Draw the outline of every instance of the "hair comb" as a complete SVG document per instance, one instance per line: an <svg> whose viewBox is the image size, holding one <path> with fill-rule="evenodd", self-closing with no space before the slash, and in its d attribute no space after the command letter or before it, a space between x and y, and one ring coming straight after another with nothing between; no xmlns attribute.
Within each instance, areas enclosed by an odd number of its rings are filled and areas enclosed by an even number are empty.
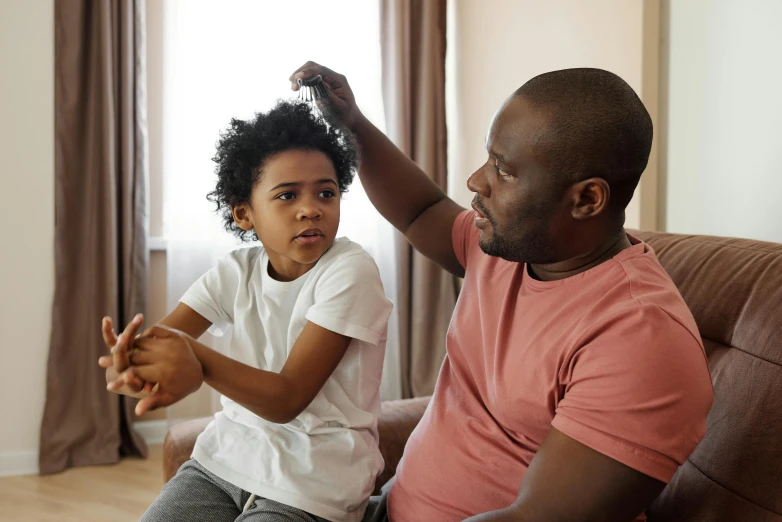
<svg viewBox="0 0 782 522"><path fill-rule="evenodd" d="M297 82L300 88L298 95L298 99L309 103L328 97L328 90L321 75L318 75L310 78L299 78Z"/></svg>

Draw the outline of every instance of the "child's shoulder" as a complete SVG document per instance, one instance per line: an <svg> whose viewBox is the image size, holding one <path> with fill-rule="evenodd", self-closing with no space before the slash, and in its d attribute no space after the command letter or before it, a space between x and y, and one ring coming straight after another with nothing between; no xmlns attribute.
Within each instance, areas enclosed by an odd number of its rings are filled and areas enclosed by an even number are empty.
<svg viewBox="0 0 782 522"><path fill-rule="evenodd" d="M261 260L265 250L262 245L254 245L256 246L238 248L229 252L219 259L218 266L226 269L230 269L242 272L253 271L257 263Z"/></svg>
<svg viewBox="0 0 782 522"><path fill-rule="evenodd" d="M346 237L340 237L334 241L332 245L323 255L319 263L320 273L322 275L335 272L340 272L353 271L358 276L362 275L368 271L373 274L378 273L378 268L372 256L359 244L350 240Z"/></svg>
<svg viewBox="0 0 782 522"><path fill-rule="evenodd" d="M332 265L338 263L343 264L353 262L360 263L370 261L374 264L374 260L368 252L359 244L344 236L336 239L332 245L323 255L321 259L323 265Z"/></svg>

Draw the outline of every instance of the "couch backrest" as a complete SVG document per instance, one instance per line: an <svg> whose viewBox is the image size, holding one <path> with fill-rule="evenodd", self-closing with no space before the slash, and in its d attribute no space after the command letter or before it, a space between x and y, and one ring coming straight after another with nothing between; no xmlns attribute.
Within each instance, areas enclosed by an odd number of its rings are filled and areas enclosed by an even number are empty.
<svg viewBox="0 0 782 522"><path fill-rule="evenodd" d="M670 275L693 314L704 342L715 392L715 400L709 415L707 431L704 439L649 510L649 522L702 521L782 522L782 245L749 240L630 231L651 245L663 266Z"/></svg>

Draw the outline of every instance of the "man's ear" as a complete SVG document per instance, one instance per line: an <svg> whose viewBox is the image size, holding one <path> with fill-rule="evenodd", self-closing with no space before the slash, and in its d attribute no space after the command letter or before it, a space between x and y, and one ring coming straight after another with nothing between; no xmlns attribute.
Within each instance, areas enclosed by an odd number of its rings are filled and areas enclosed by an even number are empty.
<svg viewBox="0 0 782 522"><path fill-rule="evenodd" d="M247 231L253 230L252 216L246 203L242 203L231 208L232 213L235 224L242 230Z"/></svg>
<svg viewBox="0 0 782 522"><path fill-rule="evenodd" d="M572 218L576 220L583 220L595 217L603 213L607 210L610 198L610 188L607 182L601 178L589 178L571 186L573 203L572 214Z"/></svg>

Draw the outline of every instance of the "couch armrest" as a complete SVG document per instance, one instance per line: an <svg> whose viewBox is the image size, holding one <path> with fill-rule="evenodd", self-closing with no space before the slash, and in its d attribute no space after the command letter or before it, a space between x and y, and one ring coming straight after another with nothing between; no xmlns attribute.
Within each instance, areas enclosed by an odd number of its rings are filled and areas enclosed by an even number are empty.
<svg viewBox="0 0 782 522"><path fill-rule="evenodd" d="M384 401L381 405L381 417L378 425L380 450L385 463L385 468L376 480L374 494L379 494L382 486L395 475L397 467L401 459L407 440L421 419L430 401L430 396L421 398L407 399L392 401Z"/></svg>
<svg viewBox="0 0 782 522"><path fill-rule="evenodd" d="M202 433L213 417L205 417L187 421L172 425L169 429L164 440L163 455L164 481L168 482L185 462L190 459L197 437Z"/></svg>
<svg viewBox="0 0 782 522"><path fill-rule="evenodd" d="M378 494L381 488L395 473L408 438L420 420L429 402L429 397L383 402L381 406L381 418L378 425L380 444L380 450L385 462L385 469L377 479L374 494ZM208 417L184 422L172 426L166 435L163 451L164 478L166 482L173 477L181 465L189 459L198 436L212 419Z"/></svg>

